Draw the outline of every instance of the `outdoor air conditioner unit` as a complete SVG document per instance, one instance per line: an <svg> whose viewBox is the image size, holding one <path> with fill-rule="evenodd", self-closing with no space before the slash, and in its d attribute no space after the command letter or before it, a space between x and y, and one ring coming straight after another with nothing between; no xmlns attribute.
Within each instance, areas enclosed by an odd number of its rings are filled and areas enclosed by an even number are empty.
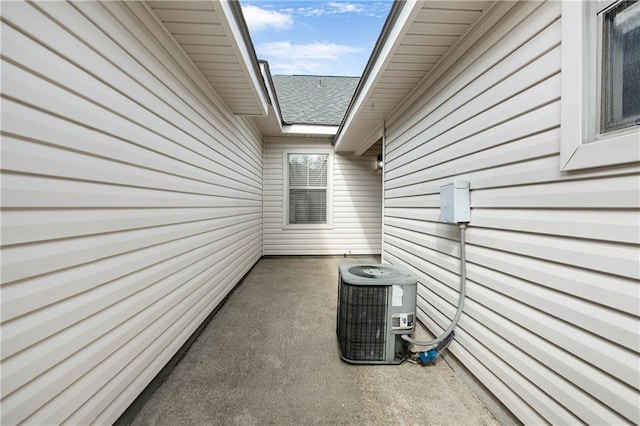
<svg viewBox="0 0 640 426"><path fill-rule="evenodd" d="M346 362L360 364L399 364L406 358L407 352L406 344L401 338L401 334L411 334L415 327L416 290L417 282L414 277L399 267L390 265L346 264L339 266L339 282L336 330L341 358Z"/></svg>

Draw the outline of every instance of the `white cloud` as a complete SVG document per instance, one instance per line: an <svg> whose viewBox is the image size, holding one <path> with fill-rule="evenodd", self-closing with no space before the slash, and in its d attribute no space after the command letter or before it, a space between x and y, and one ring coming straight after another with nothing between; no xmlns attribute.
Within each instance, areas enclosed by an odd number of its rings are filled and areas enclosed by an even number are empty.
<svg viewBox="0 0 640 426"><path fill-rule="evenodd" d="M304 7L302 6L294 8L291 7L280 9L280 12L295 15L306 17L310 17L341 14L344 13L355 13L373 16L380 7L380 3L349 3L333 1L324 4Z"/></svg>
<svg viewBox="0 0 640 426"><path fill-rule="evenodd" d="M350 3L330 2L329 1L328 6L332 8L339 13L360 13L364 11L364 9L362 6Z"/></svg>
<svg viewBox="0 0 640 426"><path fill-rule="evenodd" d="M334 60L346 55L353 53L360 53L364 49L352 46L321 42L316 42L308 44L293 44L287 41L281 41L279 42L271 42L260 45L257 50L266 56L279 57L302 58L326 60Z"/></svg>
<svg viewBox="0 0 640 426"><path fill-rule="evenodd" d="M268 59L273 74L314 74L343 75L360 75L361 69L355 70L352 64L356 56L366 54L365 50L359 47L322 42L316 42L305 44L293 44L288 41L280 41L261 44L255 48L263 59Z"/></svg>
<svg viewBox="0 0 640 426"><path fill-rule="evenodd" d="M273 74L292 75L324 75L333 74L330 72L331 68L327 63L309 61L293 61L285 63L278 63L271 67L270 68Z"/></svg>
<svg viewBox="0 0 640 426"><path fill-rule="evenodd" d="M264 9L251 5L242 6L242 11L248 26L251 31L260 31L268 28L283 29L291 28L293 24L293 19L291 15L275 11Z"/></svg>

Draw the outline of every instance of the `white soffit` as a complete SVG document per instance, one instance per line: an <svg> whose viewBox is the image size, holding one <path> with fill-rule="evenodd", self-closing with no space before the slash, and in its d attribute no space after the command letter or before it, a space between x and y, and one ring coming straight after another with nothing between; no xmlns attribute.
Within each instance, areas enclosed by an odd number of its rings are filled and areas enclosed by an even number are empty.
<svg viewBox="0 0 640 426"><path fill-rule="evenodd" d="M380 50L375 62L369 65L368 74L357 91L336 139L335 148L337 152L351 152L362 154L381 137L381 124L425 77L455 44L470 28L490 2L478 0L457 1L407 1L400 12Z"/></svg>
<svg viewBox="0 0 640 426"><path fill-rule="evenodd" d="M256 116L263 116L267 114L268 102L259 68L243 22L239 23L234 16L231 4L226 0L221 1L147 1L149 6L202 73L222 100L226 103L234 114Z"/></svg>

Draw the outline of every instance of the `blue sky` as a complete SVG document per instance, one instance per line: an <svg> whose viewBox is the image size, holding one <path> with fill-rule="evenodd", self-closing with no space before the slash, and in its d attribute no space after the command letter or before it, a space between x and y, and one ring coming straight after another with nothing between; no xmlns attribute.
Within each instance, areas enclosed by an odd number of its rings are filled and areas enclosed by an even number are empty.
<svg viewBox="0 0 640 426"><path fill-rule="evenodd" d="M272 74L287 74L350 76L360 76L372 51L392 4L392 0L348 1L332 1L242 0L243 13L247 22L258 58L267 60Z"/></svg>

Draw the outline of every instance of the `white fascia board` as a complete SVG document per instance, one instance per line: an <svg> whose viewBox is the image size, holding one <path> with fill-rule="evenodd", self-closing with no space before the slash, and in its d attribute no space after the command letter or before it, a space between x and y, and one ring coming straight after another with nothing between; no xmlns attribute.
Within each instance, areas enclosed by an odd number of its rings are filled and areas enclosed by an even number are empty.
<svg viewBox="0 0 640 426"><path fill-rule="evenodd" d="M231 42L233 49L243 64L246 75L252 83L253 90L256 96L256 100L259 104L262 116L267 116L269 102L263 89L263 83L261 77L258 73L258 68L254 65L257 60L252 50L248 47L249 40L246 40L240 25L237 21L230 5L230 0L216 0L210 2L220 18L221 24L227 28L233 36Z"/></svg>
<svg viewBox="0 0 640 426"><path fill-rule="evenodd" d="M273 118L277 124L279 132L283 132L282 118L279 105L277 96L274 88L272 84L272 81L268 67L263 61L259 65L262 76L266 86L268 95L271 101L269 111L269 116Z"/></svg>
<svg viewBox="0 0 640 426"><path fill-rule="evenodd" d="M335 136L338 130L339 126L308 125L303 124L295 124L291 125L282 125L282 134L289 136L297 135L304 136Z"/></svg>
<svg viewBox="0 0 640 426"><path fill-rule="evenodd" d="M260 72L262 73L262 77L267 87L267 92L271 101L271 108L268 110L272 111L280 127L280 131L282 131L282 117L280 114L280 107L278 104L278 98L276 95L275 87L271 83L271 77L267 68L264 63L260 63Z"/></svg>
<svg viewBox="0 0 640 426"><path fill-rule="evenodd" d="M413 0L407 0L401 10L376 60L367 76L367 80L363 84L358 92L351 108L349 109L339 134L336 139L335 146L335 150L338 151L346 133L348 132L350 125L363 107L366 100L378 81L389 62L399 43L422 8L423 1Z"/></svg>

